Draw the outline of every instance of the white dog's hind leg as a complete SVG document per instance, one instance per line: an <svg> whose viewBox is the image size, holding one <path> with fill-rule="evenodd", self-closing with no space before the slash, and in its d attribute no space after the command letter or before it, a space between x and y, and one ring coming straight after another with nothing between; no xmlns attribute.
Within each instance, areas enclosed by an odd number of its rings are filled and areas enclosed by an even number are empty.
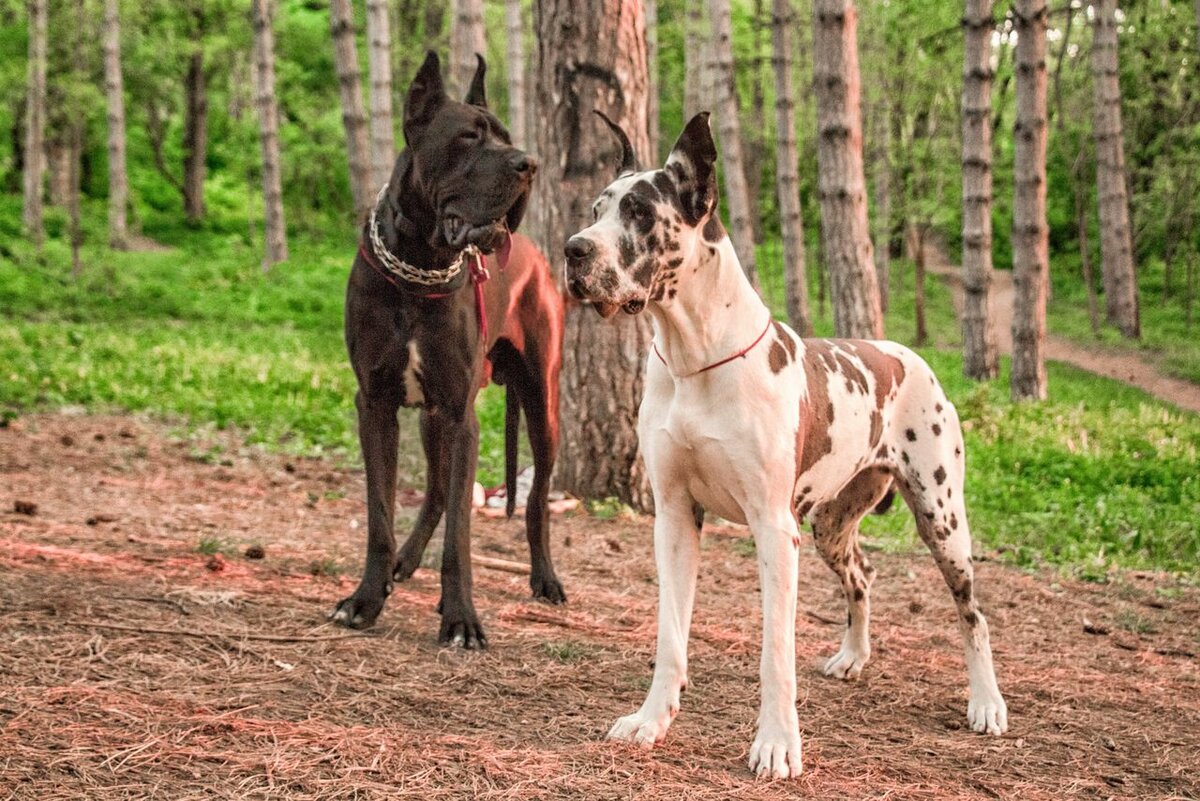
<svg viewBox="0 0 1200 801"><path fill-rule="evenodd" d="M680 708L680 694L687 682L687 646L694 599L699 558L699 527L690 499L679 499L664 507L658 498L654 533L655 553L659 587L658 631L654 674L648 695L639 710L618 720L608 733L608 739L632 742L647 748L662 740Z"/></svg>
<svg viewBox="0 0 1200 801"><path fill-rule="evenodd" d="M796 707L795 636L798 571L799 533L794 519L788 516L784 521L752 525L760 571L763 612L763 647L760 670L762 695L757 734L750 751L749 768L758 775L783 778L799 776L802 770L801 742Z"/></svg>
<svg viewBox="0 0 1200 801"><path fill-rule="evenodd" d="M846 485L834 500L817 507L812 516L815 543L822 558L838 577L847 601L847 628L839 651L826 662L823 671L826 675L844 679L857 679L871 655L869 636L870 599L869 595L875 572L857 543L859 522L882 498L892 483L892 475L884 468L870 468L861 472Z"/></svg>

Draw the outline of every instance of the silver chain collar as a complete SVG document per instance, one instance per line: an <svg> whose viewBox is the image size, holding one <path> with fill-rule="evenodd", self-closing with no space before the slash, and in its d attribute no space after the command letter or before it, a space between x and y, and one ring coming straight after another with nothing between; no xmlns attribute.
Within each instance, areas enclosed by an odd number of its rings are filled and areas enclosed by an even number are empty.
<svg viewBox="0 0 1200 801"><path fill-rule="evenodd" d="M480 251L473 245L468 245L449 266L443 269L422 269L409 264L396 257L384 244L378 230L377 211L388 189L388 184L385 184L378 193L376 202L372 208L369 221L369 238L372 251L389 272L404 281L425 286L432 286L451 283L460 274L469 257L478 258Z"/></svg>

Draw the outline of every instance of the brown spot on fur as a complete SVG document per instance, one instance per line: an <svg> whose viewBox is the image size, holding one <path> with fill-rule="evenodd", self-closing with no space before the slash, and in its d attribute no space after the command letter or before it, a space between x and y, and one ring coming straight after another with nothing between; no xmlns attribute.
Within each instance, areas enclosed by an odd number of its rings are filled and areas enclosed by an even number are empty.
<svg viewBox="0 0 1200 801"><path fill-rule="evenodd" d="M950 517L949 522L951 529L956 530L958 526L958 522L955 513L951 513Z"/></svg>
<svg viewBox="0 0 1200 801"><path fill-rule="evenodd" d="M946 476L946 472L943 466L939 465L935 471L933 476L937 484L940 485L945 481Z"/></svg>
<svg viewBox="0 0 1200 801"><path fill-rule="evenodd" d="M790 359L794 359L796 351L796 344L795 340L788 332L780 322L774 320L773 325L775 330L776 338L782 343L786 350Z"/></svg>
<svg viewBox="0 0 1200 801"><path fill-rule="evenodd" d="M973 627L977 624L977 614L973 611L969 611L963 615L963 620L968 626Z"/></svg>
<svg viewBox="0 0 1200 801"><path fill-rule="evenodd" d="M797 475L802 474L833 449L828 426L833 420L833 408L830 402L828 390L830 369L825 359L829 351L828 342L821 340L807 340L805 344L803 363L808 392L807 397L801 404L800 421L797 438Z"/></svg>
<svg viewBox="0 0 1200 801"><path fill-rule="evenodd" d="M943 411L943 407L941 403L940 402L935 405L935 412L940 413Z"/></svg>
<svg viewBox="0 0 1200 801"><path fill-rule="evenodd" d="M768 355L769 366L773 374L777 374L790 362L785 348L777 339L771 343Z"/></svg>
<svg viewBox="0 0 1200 801"><path fill-rule="evenodd" d="M916 440L916 432L910 428L905 431L906 438L911 442Z"/></svg>
<svg viewBox="0 0 1200 801"><path fill-rule="evenodd" d="M870 418L869 447L873 447L879 443L882 432L883 423L882 422L882 416L879 410L877 409L871 411Z"/></svg>
<svg viewBox="0 0 1200 801"><path fill-rule="evenodd" d="M942 430L940 424L934 423L931 428L934 435L939 436Z"/></svg>
<svg viewBox="0 0 1200 801"><path fill-rule="evenodd" d="M870 374L874 377L876 406L882 408L888 395L904 381L905 375L904 365L897 357L888 355L869 342L855 341L855 353Z"/></svg>

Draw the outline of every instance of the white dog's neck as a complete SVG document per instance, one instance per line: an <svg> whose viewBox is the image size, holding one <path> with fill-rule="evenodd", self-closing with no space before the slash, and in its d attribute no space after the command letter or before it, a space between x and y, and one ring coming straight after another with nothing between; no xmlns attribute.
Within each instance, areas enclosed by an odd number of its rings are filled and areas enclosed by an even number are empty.
<svg viewBox="0 0 1200 801"><path fill-rule="evenodd" d="M665 303L651 302L648 309L652 316L655 330L655 345L671 373L677 377L690 376L750 346L763 331L770 318L770 313L744 273L730 239L726 236L714 245L704 242L699 243L692 257L677 269L676 296Z"/></svg>

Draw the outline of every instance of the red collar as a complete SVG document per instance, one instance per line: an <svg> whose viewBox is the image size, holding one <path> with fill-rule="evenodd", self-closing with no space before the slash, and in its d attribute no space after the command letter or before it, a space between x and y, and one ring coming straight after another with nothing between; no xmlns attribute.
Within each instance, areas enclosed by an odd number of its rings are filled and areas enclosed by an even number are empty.
<svg viewBox="0 0 1200 801"><path fill-rule="evenodd" d="M489 330L482 288L482 284L488 280L490 276L482 255L476 251L470 259L470 275L474 290L480 339L486 348ZM442 299L452 296L455 292L431 293L412 292L402 287L393 276L379 265L360 241L358 254L381 276L399 290L426 299Z"/></svg>
<svg viewBox="0 0 1200 801"><path fill-rule="evenodd" d="M774 321L772 317L768 316L767 325L759 335L751 344L739 351L725 358L699 369L692 373L676 377L687 377L699 374L714 369L737 359L744 357L760 343L772 326ZM652 347L661 362L670 369L668 364L657 347L656 343L652 343Z"/></svg>

